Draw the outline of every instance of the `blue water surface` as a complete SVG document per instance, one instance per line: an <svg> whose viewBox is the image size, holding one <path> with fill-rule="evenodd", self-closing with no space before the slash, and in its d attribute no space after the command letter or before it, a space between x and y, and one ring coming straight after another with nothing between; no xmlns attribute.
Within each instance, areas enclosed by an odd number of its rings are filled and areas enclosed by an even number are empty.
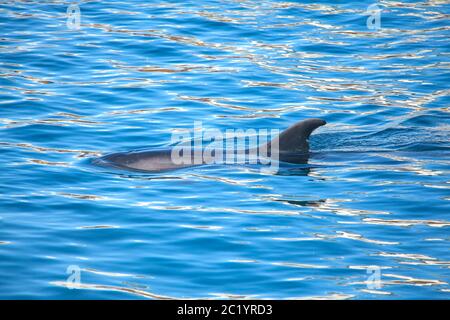
<svg viewBox="0 0 450 320"><path fill-rule="evenodd" d="M211 1L0 1L0 298L7 299L276 298L381 299L448 299L450 290L450 113L450 30L448 1ZM300 120L314 116L328 122L311 136L312 156L307 167L270 174L248 165L212 165L158 173L127 172L92 165L91 159L110 152L170 146L173 130L192 129L195 121L202 121L204 128L283 129ZM80 26L75 21L68 7L80 9ZM370 11L375 4L382 12Z"/></svg>

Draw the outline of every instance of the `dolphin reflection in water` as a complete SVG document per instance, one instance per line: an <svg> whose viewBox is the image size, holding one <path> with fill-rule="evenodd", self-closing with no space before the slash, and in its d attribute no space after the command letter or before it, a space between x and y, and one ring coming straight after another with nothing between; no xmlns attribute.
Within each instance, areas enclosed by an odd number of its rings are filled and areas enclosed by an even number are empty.
<svg viewBox="0 0 450 320"><path fill-rule="evenodd" d="M298 122L288 128L272 140L255 148L251 148L233 151L236 157L245 156L247 160L256 158L259 164L266 164L271 161L298 164L307 164L310 155L308 140L312 132L317 128L326 124L325 120L312 118ZM211 157L215 159L215 151L210 152L210 157L201 156L196 158L196 151L187 153L185 149L175 147L168 149L161 149L141 151L134 151L114 153L97 158L93 160L94 164L129 170L147 172L158 172L201 165L211 164ZM222 164L228 164L224 160Z"/></svg>

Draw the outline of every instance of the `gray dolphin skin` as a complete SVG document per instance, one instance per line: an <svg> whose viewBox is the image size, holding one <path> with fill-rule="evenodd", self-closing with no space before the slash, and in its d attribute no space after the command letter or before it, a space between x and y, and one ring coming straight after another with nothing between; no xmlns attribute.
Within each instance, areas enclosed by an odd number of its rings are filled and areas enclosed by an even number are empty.
<svg viewBox="0 0 450 320"><path fill-rule="evenodd" d="M317 128L326 124L325 120L313 118L301 121L296 123L285 130L276 138L270 142L257 148L238 151L236 153L247 155L261 153L262 149L269 158L276 152L278 161L299 164L307 163L309 156L309 146L308 139L312 132ZM191 156L191 160L186 163L179 163L173 160L173 149L161 149L157 150L139 151L122 152L110 154L94 159L93 163L98 165L130 170L136 171L155 172L177 169L207 164L203 159L200 163L194 161L193 151Z"/></svg>

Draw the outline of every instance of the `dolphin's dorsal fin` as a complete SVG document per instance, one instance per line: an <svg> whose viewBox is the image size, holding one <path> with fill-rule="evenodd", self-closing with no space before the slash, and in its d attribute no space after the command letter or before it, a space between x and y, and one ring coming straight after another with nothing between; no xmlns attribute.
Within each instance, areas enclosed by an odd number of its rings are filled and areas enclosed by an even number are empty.
<svg viewBox="0 0 450 320"><path fill-rule="evenodd" d="M309 152L309 146L308 139L311 133L317 128L327 123L323 119L311 118L296 123L285 130L275 139L278 139L278 150L281 152L304 153ZM275 148L275 144L273 139L268 145L269 148L272 144Z"/></svg>

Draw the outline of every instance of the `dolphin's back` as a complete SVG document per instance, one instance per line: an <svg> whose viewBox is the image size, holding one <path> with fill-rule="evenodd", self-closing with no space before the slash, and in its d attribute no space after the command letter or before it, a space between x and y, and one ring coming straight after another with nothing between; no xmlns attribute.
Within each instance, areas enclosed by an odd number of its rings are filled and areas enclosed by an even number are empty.
<svg viewBox="0 0 450 320"><path fill-rule="evenodd" d="M111 154L101 157L100 160L101 164L109 165L115 167L146 171L159 171L176 169L188 166L190 166L185 164L177 164L172 161L171 153L171 149L164 149L160 150L140 151L123 152Z"/></svg>
<svg viewBox="0 0 450 320"><path fill-rule="evenodd" d="M265 149L265 154L272 158L286 162L297 163L307 163L309 154L309 147L308 140L311 133L320 126L326 124L325 120L317 119L307 119L293 125L284 131L276 138L270 142L255 149L249 149L236 152L239 154L245 154L254 155ZM118 168L154 172L183 168L208 163L202 158L200 162L194 161L194 153L191 153L190 161L180 163L172 158L173 154L173 149L161 149L159 150L122 152L106 155L95 160L94 163ZM280 156L276 158L273 156L275 152Z"/></svg>

